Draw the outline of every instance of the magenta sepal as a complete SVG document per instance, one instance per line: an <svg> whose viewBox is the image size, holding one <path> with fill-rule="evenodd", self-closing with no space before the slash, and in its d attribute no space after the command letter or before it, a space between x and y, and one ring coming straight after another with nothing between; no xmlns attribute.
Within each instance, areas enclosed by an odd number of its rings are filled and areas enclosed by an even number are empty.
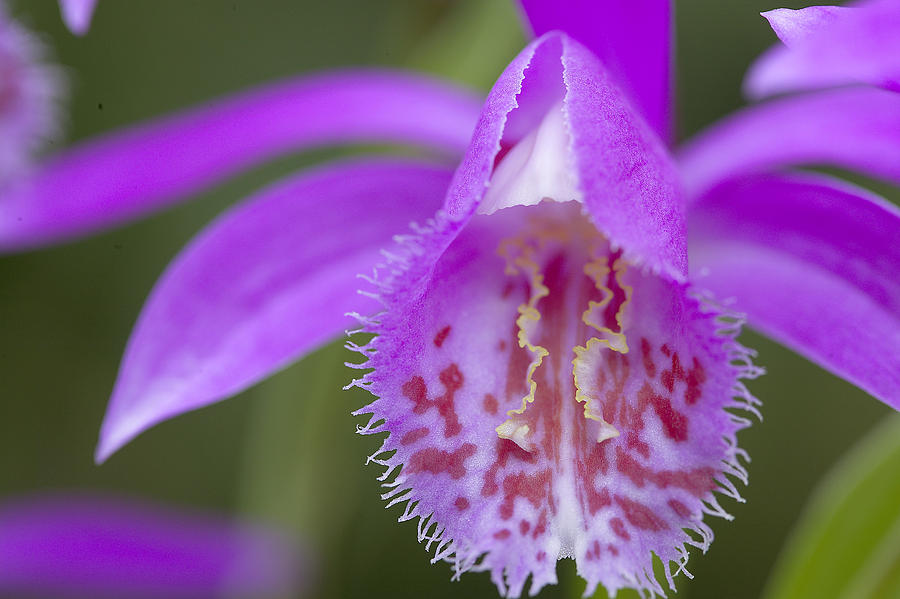
<svg viewBox="0 0 900 599"><path fill-rule="evenodd" d="M851 88L821 92L777 100L744 109L709 127L687 142L678 153L679 163L689 201L693 201L719 182L736 176L778 169L794 165L821 165L849 169L900 184L900 94L873 88Z"/></svg>
<svg viewBox="0 0 900 599"><path fill-rule="evenodd" d="M455 156L465 149L481 102L467 92L425 77L390 71L355 71L287 80L79 144L59 154L0 196L0 251L11 251L61 240L124 222L165 206L277 155L321 145L373 142L413 143Z"/></svg>
<svg viewBox="0 0 900 599"><path fill-rule="evenodd" d="M561 30L584 45L603 61L617 82L627 93L647 121L664 140L669 141L672 133L673 68L672 43L672 11L671 0L609 0L602 2L593 0L520 0L528 24L537 37L552 30Z"/></svg>
<svg viewBox="0 0 900 599"><path fill-rule="evenodd" d="M890 203L858 187L819 175L764 175L723 183L698 202L689 214L691 263L696 285L713 291L719 299L734 298L734 310L746 313L750 325L835 374L865 390L896 409L900 409L900 243L900 211Z"/></svg>
<svg viewBox="0 0 900 599"><path fill-rule="evenodd" d="M163 420L229 397L262 379L325 342L353 323L345 314L360 307L371 311L377 303L357 296L358 273L369 272L394 234L404 231L412 220L423 220L436 209L449 181L450 172L440 167L410 161L371 161L331 166L290 178L262 191L226 212L199 234L168 267L149 296L129 341L102 427L96 457L100 462L142 431Z"/></svg>

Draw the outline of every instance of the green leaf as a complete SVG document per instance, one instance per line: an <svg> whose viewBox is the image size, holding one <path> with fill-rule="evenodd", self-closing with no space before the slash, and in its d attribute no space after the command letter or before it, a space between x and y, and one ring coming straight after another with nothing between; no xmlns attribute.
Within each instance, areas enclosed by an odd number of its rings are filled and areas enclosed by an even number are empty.
<svg viewBox="0 0 900 599"><path fill-rule="evenodd" d="M842 460L830 473L815 492L801 520L781 556L764 595L764 599L820 599L826 597L845 599L871 599L900 596L900 415L891 415Z"/></svg>

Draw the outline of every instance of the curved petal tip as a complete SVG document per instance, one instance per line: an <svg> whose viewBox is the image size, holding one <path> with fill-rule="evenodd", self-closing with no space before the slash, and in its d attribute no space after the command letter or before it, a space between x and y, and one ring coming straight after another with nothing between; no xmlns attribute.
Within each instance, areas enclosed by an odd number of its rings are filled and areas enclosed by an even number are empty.
<svg viewBox="0 0 900 599"><path fill-rule="evenodd" d="M85 35L89 29L96 4L96 0L59 0L61 14L64 22L69 29L74 35L81 36Z"/></svg>
<svg viewBox="0 0 900 599"><path fill-rule="evenodd" d="M405 231L412 220L422 222L435 212L451 178L449 169L410 160L371 160L324 167L317 171L297 174L264 190L222 215L187 246L160 279L143 309L128 344L100 434L95 459L100 463L144 430L171 417L229 398L261 380L354 325L347 313L359 308L357 273L367 272L382 259L380 249L388 245L392 235ZM374 299L362 309L377 308Z"/></svg>

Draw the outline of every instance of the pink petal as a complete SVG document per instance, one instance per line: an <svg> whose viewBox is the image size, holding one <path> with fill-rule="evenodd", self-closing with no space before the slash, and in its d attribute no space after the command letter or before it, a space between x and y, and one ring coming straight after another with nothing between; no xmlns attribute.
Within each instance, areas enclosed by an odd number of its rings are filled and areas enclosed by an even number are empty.
<svg viewBox="0 0 900 599"><path fill-rule="evenodd" d="M135 218L173 202L274 156L318 145L383 141L418 144L450 152L461 152L468 143L479 103L473 96L427 78L399 73L374 71L341 73L284 81L81 144L58 155L11 193L5 193L0 206L0 250L18 249L75 236Z"/></svg>
<svg viewBox="0 0 900 599"><path fill-rule="evenodd" d="M184 513L134 502L87 495L25 496L0 506L0 591L11 596L69 596L102 598L205 599L242 596L285 596L297 591L302 575L298 553L288 540L269 530L227 521L207 515Z"/></svg>
<svg viewBox="0 0 900 599"><path fill-rule="evenodd" d="M812 6L807 8L797 9L774 9L761 14L769 23L775 33L784 44L789 47L795 44L802 44L807 40L831 25L839 19L852 18L852 8L843 6Z"/></svg>
<svg viewBox="0 0 900 599"><path fill-rule="evenodd" d="M520 0L525 15L534 33L538 36L555 29L561 30L580 42L597 55L640 110L644 117L663 139L669 140L672 132L672 13L670 0L608 0L601 2L594 0Z"/></svg>
<svg viewBox="0 0 900 599"><path fill-rule="evenodd" d="M59 0L61 14L66 25L72 33L79 36L83 36L88 32L97 0Z"/></svg>
<svg viewBox="0 0 900 599"><path fill-rule="evenodd" d="M100 462L142 431L167 418L229 397L276 371L348 327L345 313L359 306L357 273L368 272L379 262L379 252L396 232L403 231L411 220L424 218L435 210L449 182L449 173L441 168L408 162L374 162L342 165L296 176L257 194L221 216L193 240L171 264L150 295L130 339L101 432L96 458ZM361 304L370 311L376 304L370 300Z"/></svg>
<svg viewBox="0 0 900 599"><path fill-rule="evenodd" d="M686 542L706 547L713 534L702 521L704 512L724 515L712 491L737 494L725 474L744 475L736 460L735 431L746 424L723 409L747 406L732 396L745 394L737 379L748 372L730 362L739 352L729 336L719 336L716 316L687 294L686 287L625 264L573 203L513 207L472 218L461 232L456 222L440 219L401 246L377 289L387 310L367 323L367 331L378 335L370 345L359 349L374 370L355 382L378 397L358 413L373 414L365 433L391 433L372 460L386 467L385 499L408 505L401 519L421 517L420 537L438 558L453 562L456 571L487 568L503 596L518 597L531 575L530 594L556 581L555 561L574 556L590 593L601 582L611 593L624 586L662 592L652 573L652 552L683 567ZM611 280L608 265L615 263L617 274Z"/></svg>
<svg viewBox="0 0 900 599"><path fill-rule="evenodd" d="M687 143L679 153L679 161L689 197L695 199L722 180L739 175L799 164L824 165L855 170L900 184L900 94L869 88L856 88L829 91L775 101L742 110L705 130Z"/></svg>
<svg viewBox="0 0 900 599"><path fill-rule="evenodd" d="M855 83L865 83L900 91L900 5L894 0L870 0L843 7L811 7L798 10L780 9L763 14L769 21L785 45L772 48L751 67L745 83L746 92L752 97L758 98L778 93L838 86Z"/></svg>
<svg viewBox="0 0 900 599"><path fill-rule="evenodd" d="M572 141L571 159L581 183L585 205L591 212L598 228L616 244L626 249L629 259L681 280L686 274L686 246L678 176L673 163L659 139L627 102L599 61L585 48L564 34L550 33L530 44L504 71L489 94L474 134L472 143L454 177L445 208L452 220L464 220L476 210L484 195L502 151L507 151L538 126L549 110L563 100Z"/></svg>
<svg viewBox="0 0 900 599"><path fill-rule="evenodd" d="M734 297L736 309L747 313L750 325L900 410L900 244L900 210L869 192L821 176L789 177L766 175L722 184L698 203L690 214L691 266L701 274L696 283L722 298Z"/></svg>

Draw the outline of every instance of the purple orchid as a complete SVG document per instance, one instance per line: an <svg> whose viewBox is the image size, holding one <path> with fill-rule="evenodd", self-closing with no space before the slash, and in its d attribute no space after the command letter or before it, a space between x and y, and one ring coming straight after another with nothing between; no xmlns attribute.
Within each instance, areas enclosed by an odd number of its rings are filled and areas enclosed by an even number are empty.
<svg viewBox="0 0 900 599"><path fill-rule="evenodd" d="M900 182L900 101L895 54L880 54L900 37L900 3L878 1L839 11L819 8L768 15L789 46L773 50L753 69L748 89L756 94L850 83L858 85L774 100L737 113L670 154L670 6L667 0L527 2L521 2L536 39L505 69L480 110L475 99L432 81L402 73L345 73L280 84L78 146L58 156L3 199L0 245L11 250L82 233L159 207L276 153L326 143L380 140L415 144L464 155L457 169L397 159L339 164L290 178L233 208L200 234L169 267L148 300L128 345L101 433L97 459L102 461L140 432L168 417L230 397L333 337L354 311L373 340L349 347L365 355L368 373L352 384L371 390L377 399L356 413L373 415L362 433L390 432L372 461L384 465L385 500L408 505L401 519L420 518L419 536L456 570L488 570L501 593L518 597L531 576L530 594L556 580L556 560L571 556L591 592L600 583L612 592L624 587L664 594L652 571L652 554L662 559L669 584L687 562L686 544L706 549L713 536L703 514L727 516L714 493L740 498L732 479L747 480L735 436L758 404L741 381L760 373L736 338L741 322L712 298L732 299L751 325L892 406L900 409L899 211L873 194L823 175L782 173L790 165L825 163ZM391 235L432 214L445 197L437 216L397 239L360 299L352 275L370 271ZM826 45L837 64L808 64L808 57ZM855 44L877 28L877 40Z"/></svg>
<svg viewBox="0 0 900 599"><path fill-rule="evenodd" d="M0 593L64 597L184 599L213 599L219 597L260 597L285 596L298 590L304 574L299 554L292 544L272 531L203 514L191 514L132 501L80 493L26 496L6 501L0 507Z"/></svg>

